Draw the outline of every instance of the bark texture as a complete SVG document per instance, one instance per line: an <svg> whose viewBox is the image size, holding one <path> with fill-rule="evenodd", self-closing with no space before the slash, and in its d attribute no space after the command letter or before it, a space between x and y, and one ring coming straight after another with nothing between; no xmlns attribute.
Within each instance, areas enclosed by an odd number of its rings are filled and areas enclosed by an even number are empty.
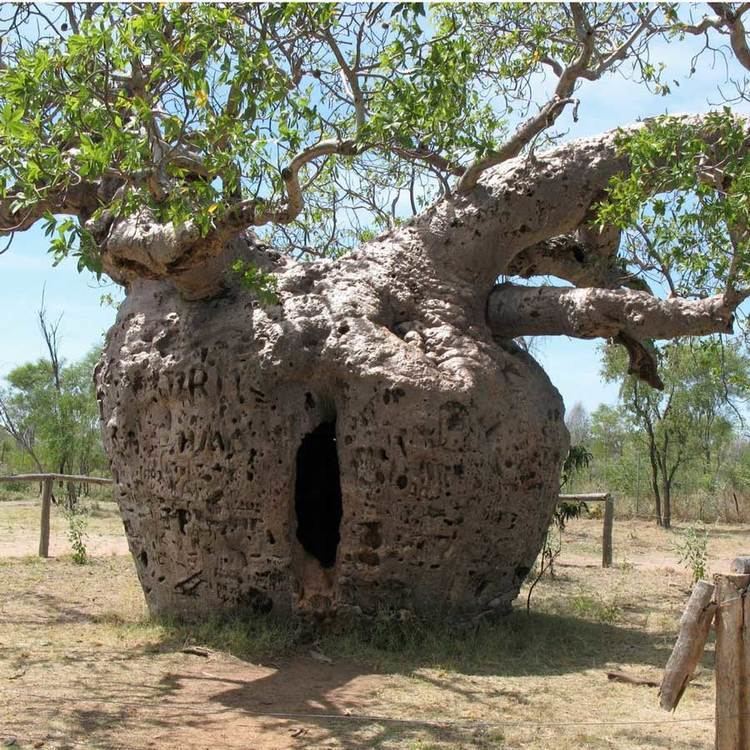
<svg viewBox="0 0 750 750"><path fill-rule="evenodd" d="M592 205L604 195L610 177L629 168L616 146L617 133L576 141L532 160L519 156L493 169L472 189L437 203L406 226L384 235L336 262L294 263L264 248L232 223L248 219L241 210L204 239L193 226L161 225L145 212L126 218L103 217L94 228L108 273L128 286L128 297L111 332L97 375L105 437L128 537L148 601L153 612L195 616L238 607L326 612L345 609L411 608L432 614L443 609L468 614L507 610L537 555L558 494L560 465L568 449L561 399L540 367L511 339L533 333L613 337L628 348L633 369L654 385L661 385L646 338L727 331L737 299L659 300L624 275L616 260L618 233L590 228ZM232 258L248 259L277 276L280 303L265 307L225 275ZM494 287L500 274L553 274L584 288L572 290Z"/></svg>
<svg viewBox="0 0 750 750"><path fill-rule="evenodd" d="M296 264L260 250L246 237L233 251L277 271L281 304L262 309L248 292L236 287L209 301L187 301L167 282L134 282L109 337L98 375L105 438L131 549L152 612L196 616L236 607L324 612L345 609L411 608L432 614L442 609L468 614L508 609L535 558L558 492L559 466L568 445L560 397L536 362L514 346L494 342L472 288L440 274L417 249L411 254L393 252L392 238L339 261ZM298 454L302 441L323 424L334 424L341 493L341 517L334 566L326 567L300 542Z"/></svg>

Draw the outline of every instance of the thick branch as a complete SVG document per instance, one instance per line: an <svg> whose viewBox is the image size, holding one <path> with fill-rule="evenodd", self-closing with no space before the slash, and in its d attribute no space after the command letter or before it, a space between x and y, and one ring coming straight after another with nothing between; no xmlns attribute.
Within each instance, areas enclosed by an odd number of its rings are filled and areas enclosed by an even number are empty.
<svg viewBox="0 0 750 750"><path fill-rule="evenodd" d="M31 206L13 210L13 205L17 199L12 193L7 197L0 200L0 236L14 232L27 230L47 213L62 214L77 216L84 220L94 212L98 206L97 191L98 187L96 183L81 182L76 185L57 191L48 191L46 195Z"/></svg>
<svg viewBox="0 0 750 750"><path fill-rule="evenodd" d="M717 14L720 20L720 25L728 28L731 47L737 59L746 69L750 70L750 51L748 47L745 29L741 16L747 11L749 7L747 3L737 6L726 3L708 3Z"/></svg>
<svg viewBox="0 0 750 750"><path fill-rule="evenodd" d="M578 338L615 338L622 333L636 340L647 339L669 339L681 336L697 336L715 333L731 333L735 306L722 295L696 300L689 300L677 298L662 300L643 292L622 289L610 290L592 288L526 287L506 284L497 287L489 296L487 311L488 324L496 336L504 338L539 335L566 335Z"/></svg>
<svg viewBox="0 0 750 750"><path fill-rule="evenodd" d="M615 288L629 285L632 281L629 276L616 262L617 253L620 241L620 231L614 228L600 232L588 227L581 227L576 232L555 237L527 248L513 258L504 273L509 276L518 276L522 278L530 278L534 276L553 276L568 281L576 286L593 286L607 288Z"/></svg>
<svg viewBox="0 0 750 750"><path fill-rule="evenodd" d="M576 103L571 97L560 98L556 96L545 104L535 116L523 123L508 141L499 149L468 167L459 181L456 188L457 192L464 193L469 191L476 187L481 174L490 168L515 157L542 131L552 126L564 109L566 105Z"/></svg>
<svg viewBox="0 0 750 750"><path fill-rule="evenodd" d="M573 141L548 152L536 155L534 161L522 156L506 162L487 173L477 190L439 203L416 219L417 230L425 234L425 241L433 243L435 257L467 281L490 287L498 275L505 274L516 256L523 251L562 235L572 235L590 222L592 207L604 198L612 177L629 173L629 160L619 143L650 123L646 121L597 136ZM674 118L692 129L696 137L712 144L717 138L709 115ZM737 117L737 128L747 128L747 120ZM672 186L662 183L653 190L669 190Z"/></svg>
<svg viewBox="0 0 750 750"><path fill-rule="evenodd" d="M287 194L286 203L277 204L251 199L231 205L207 236L202 236L196 222L190 221L177 225L170 222L163 224L155 220L151 212L146 209L120 220L106 216L87 227L101 245L105 270L117 281L134 274L149 278L158 278L178 273L218 255L226 243L249 226L261 226L269 223L289 224L298 217L304 206L303 190L299 180L299 172L308 163L319 157L335 154L353 154L357 151L352 141L329 140L320 142L298 154L282 172Z"/></svg>
<svg viewBox="0 0 750 750"><path fill-rule="evenodd" d="M627 273L616 261L621 232L613 228L608 231L598 232L588 227L581 227L575 234L558 237L528 248L517 255L508 267L507 273L525 278L541 275L551 275L568 281L576 286L609 289L626 288L652 294L646 282ZM657 389L663 389L663 383L659 375L655 350L652 344L640 341L621 330L614 338L615 342L623 346L627 350L629 361L628 373L635 375Z"/></svg>

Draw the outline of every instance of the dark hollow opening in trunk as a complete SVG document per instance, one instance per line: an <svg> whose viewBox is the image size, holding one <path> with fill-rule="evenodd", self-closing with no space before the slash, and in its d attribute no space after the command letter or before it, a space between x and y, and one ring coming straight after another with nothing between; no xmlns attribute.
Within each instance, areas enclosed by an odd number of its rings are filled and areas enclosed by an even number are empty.
<svg viewBox="0 0 750 750"><path fill-rule="evenodd" d="M323 423L304 437L297 452L296 465L295 506L297 521L297 538L305 550L319 561L322 567L330 569L335 563L337 549L340 539L339 527L342 515L342 503L339 466L335 433L335 420Z"/></svg>

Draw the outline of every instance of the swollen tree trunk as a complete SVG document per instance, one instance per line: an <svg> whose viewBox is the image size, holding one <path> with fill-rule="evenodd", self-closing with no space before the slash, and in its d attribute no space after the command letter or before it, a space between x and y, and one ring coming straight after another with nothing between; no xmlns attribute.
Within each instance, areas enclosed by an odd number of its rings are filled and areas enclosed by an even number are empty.
<svg viewBox="0 0 750 750"><path fill-rule="evenodd" d="M613 336L628 349L632 369L653 384L660 384L649 349L639 341L652 327L664 336L729 328L732 309L721 296L679 305L626 289L610 295L591 287L569 295L494 283L522 261L518 275L553 274L593 286L619 278L614 268L602 270L616 254L617 234L592 232L586 225L611 176L628 168L612 134L573 143L531 161L522 157L503 164L470 192L443 200L412 221L336 261L295 263L263 247L248 232L226 242L226 227L202 241L194 228L159 224L148 214L100 222L100 239L106 272L129 287L96 374L105 442L130 545L149 605L154 613L196 616L242 607L326 613L348 609L372 613L381 608L412 608L432 615L441 610L469 614L508 610L538 553L558 497L560 468L569 446L560 396L536 362L512 340L525 333ZM264 306L225 271L235 257L255 264L276 277L279 303Z"/></svg>
<svg viewBox="0 0 750 750"><path fill-rule="evenodd" d="M561 398L539 366L516 345L494 341L473 290L448 269L430 261L418 233L408 229L397 241L390 237L339 261L297 264L260 249L248 238L232 250L277 273L280 304L264 307L236 284L211 301L186 301L168 282L133 282L112 330L97 374L104 433L130 546L152 611L194 616L236 607L324 612L348 607L373 612L382 607L412 608L429 614L442 609L468 613L508 609L539 550L559 489L559 468L568 448Z"/></svg>

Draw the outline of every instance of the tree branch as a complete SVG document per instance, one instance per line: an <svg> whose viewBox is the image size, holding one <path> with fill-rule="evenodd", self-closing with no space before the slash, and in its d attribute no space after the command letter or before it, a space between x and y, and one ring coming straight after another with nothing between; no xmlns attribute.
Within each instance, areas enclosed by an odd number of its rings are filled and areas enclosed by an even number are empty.
<svg viewBox="0 0 750 750"><path fill-rule="evenodd" d="M296 155L282 173L287 195L284 203L272 205L256 199L240 201L229 207L208 235L202 236L196 223L192 220L179 225L170 222L162 224L155 220L151 212L145 209L124 219L102 222L99 228L89 227L102 246L105 271L116 279L122 278L122 268L126 267L146 277L157 278L186 269L187 264L195 262L197 258L204 260L217 255L228 241L250 226L260 226L270 223L285 225L294 221L304 208L303 190L299 180L299 172L308 163L320 157L335 154L353 155L358 152L353 141L326 140L320 142Z"/></svg>
<svg viewBox="0 0 750 750"><path fill-rule="evenodd" d="M559 79L552 98L545 104L535 116L523 123L503 146L469 166L459 181L456 190L460 193L468 192L476 186L481 174L491 167L518 156L521 152L535 137L555 123L567 104L577 102L572 97L579 79L597 80L618 62L625 59L640 37L654 35L659 31L652 27L651 21L659 9L656 5L641 20L626 40L594 67L589 67L596 52L596 36L586 16L581 3L570 3L570 10L580 47L578 56L564 68L555 60L546 55L539 61L551 67ZM574 110L574 121L578 112Z"/></svg>
<svg viewBox="0 0 750 750"><path fill-rule="evenodd" d="M391 151L402 158L412 161L421 161L433 167L440 172L449 174L460 177L465 173L466 169L459 164L450 160L435 152L422 148L415 148L411 149L395 145L391 145Z"/></svg>
<svg viewBox="0 0 750 750"><path fill-rule="evenodd" d="M490 168L515 157L542 131L552 126L562 112L566 105L576 103L571 97L561 98L557 95L552 99L548 101L535 116L526 121L502 147L468 167L459 180L456 189L457 193L465 193L473 189L477 185L480 175Z"/></svg>
<svg viewBox="0 0 750 750"><path fill-rule="evenodd" d="M97 196L98 183L81 182L76 185L57 190L51 190L32 205L14 210L13 206L19 198L11 191L8 196L0 200L0 236L28 229L48 212L59 214L73 215L85 220L95 211L99 204Z"/></svg>
<svg viewBox="0 0 750 750"><path fill-rule="evenodd" d="M483 172L492 167L515 157L540 133L553 125L567 104L574 103L572 96L577 81L585 70L594 52L595 37L580 3L571 3L570 7L577 35L581 46L578 57L562 71L552 98L544 104L538 113L520 126L513 135L500 149L477 161L469 167L459 181L456 188L457 192L464 193L474 188Z"/></svg>
<svg viewBox="0 0 750 750"><path fill-rule="evenodd" d="M574 234L557 237L524 250L513 259L507 270L508 274L526 278L539 275L551 275L568 281L579 287L596 287L608 289L616 289L623 287L653 295L646 281L629 274L616 262L621 232L613 228L599 233L588 227L582 227ZM629 360L628 373L635 375L660 391L664 385L659 375L655 349L648 341L641 341L621 330L612 340L626 348Z"/></svg>
<svg viewBox="0 0 750 750"><path fill-rule="evenodd" d="M711 28L719 30L727 29L731 48L737 59L743 67L750 70L750 50L748 46L746 33L742 17L750 8L750 3L745 3L738 5L734 5L727 3L707 3L717 15L713 17L704 17L698 25L688 24L683 24L679 27L682 31L695 35L705 34Z"/></svg>
<svg viewBox="0 0 750 750"><path fill-rule="evenodd" d="M265 210L259 214L256 225L272 222L279 223L289 223L297 217L304 207L303 193L299 181L299 173L303 166L317 158L335 154L353 156L358 153L358 149L353 140L324 140L303 151L294 157L288 167L281 172L284 181L287 193L287 205L279 209Z"/></svg>
<svg viewBox="0 0 750 750"><path fill-rule="evenodd" d="M582 227L574 233L557 236L526 248L515 256L504 271L505 275L526 278L537 276L553 276L568 281L577 286L593 286L607 288L615 288L628 285L633 280L615 263L620 240L620 232L614 228L604 232Z"/></svg>
<svg viewBox="0 0 750 750"><path fill-rule="evenodd" d="M658 390L663 390L664 384L659 375L655 349L652 344L643 342L636 339L621 330L617 335L613 337L613 341L624 347L627 351L629 360L627 374L634 375Z"/></svg>
<svg viewBox="0 0 750 750"><path fill-rule="evenodd" d="M415 220L415 226L434 247L434 256L467 281L490 288L499 275L506 274L518 253L564 235L573 235L589 224L594 206L605 197L612 178L617 175L627 175L630 169L629 160L621 145L628 136L650 125L648 120L593 137L576 140L536 156L534 160L519 156L492 169L482 181L481 189L437 203ZM710 145L717 140L710 114L674 117ZM675 187L664 180L651 188L653 193L671 190ZM519 265L530 262L539 252L538 248L519 260ZM737 116L737 129L747 129L747 119ZM722 144L716 142L717 158Z"/></svg>
<svg viewBox="0 0 750 750"><path fill-rule="evenodd" d="M358 134L365 125L366 117L366 110L365 99L360 86L356 69L350 67L329 28L325 28L322 33L323 38L329 46L341 70L342 75L350 91L355 114L356 130Z"/></svg>
<svg viewBox="0 0 750 750"><path fill-rule="evenodd" d="M667 339L683 336L697 336L715 333L731 333L736 303L720 295L697 300L675 298L663 300L644 292L621 289L609 290L592 288L528 287L506 284L495 288L488 297L487 320L493 334L501 338L540 335L566 335L578 338L616 338L621 332L634 339Z"/></svg>
<svg viewBox="0 0 750 750"><path fill-rule="evenodd" d="M659 9L659 6L654 6L642 19L640 23L626 40L603 60L595 69L583 71L581 77L585 78L592 81L597 80L618 61L624 60L640 36L647 30L649 30L649 36L657 32L651 28L651 21Z"/></svg>

